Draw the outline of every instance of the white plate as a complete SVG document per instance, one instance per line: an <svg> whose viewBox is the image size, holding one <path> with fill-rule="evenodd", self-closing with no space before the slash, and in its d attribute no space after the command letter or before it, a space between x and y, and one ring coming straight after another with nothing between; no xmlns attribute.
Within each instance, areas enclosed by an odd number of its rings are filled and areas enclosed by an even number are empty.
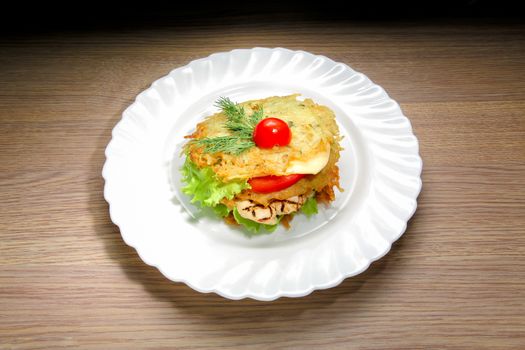
<svg viewBox="0 0 525 350"><path fill-rule="evenodd" d="M260 300L272 300L282 296L299 297L320 289L336 286L345 278L362 272L374 261L386 254L392 245L405 231L407 222L416 210L416 199L420 191L422 163L418 153L418 143L410 124L395 101L364 75L326 57L285 49L254 48L214 54L174 70L139 95L113 130L113 137L106 150L106 161L103 171L105 182L104 196L110 205L110 214L114 223L119 226L124 241L135 249L146 263L156 267L170 280L183 282L199 292L214 292L231 299L252 298ZM337 194L336 202L311 219L298 215L293 219L291 231L280 227L275 233L250 238L208 213L200 214L179 191L180 146L199 120L215 111L214 102L219 96L230 97L234 102L292 93L299 93L329 107L335 112L344 141L340 162L341 183L345 191Z"/></svg>

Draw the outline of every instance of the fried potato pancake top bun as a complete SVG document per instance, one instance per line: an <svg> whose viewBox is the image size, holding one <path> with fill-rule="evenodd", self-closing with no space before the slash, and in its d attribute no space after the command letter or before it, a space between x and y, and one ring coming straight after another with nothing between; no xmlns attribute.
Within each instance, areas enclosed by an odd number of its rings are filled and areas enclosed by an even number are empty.
<svg viewBox="0 0 525 350"><path fill-rule="evenodd" d="M221 180L225 182L240 179L246 179L270 175L311 174L310 178L306 177L300 181L303 185L318 174L327 177L338 176L336 163L339 157L340 148L339 143L340 139L339 132L334 113L328 108L317 104L310 99L300 100L297 94L286 96L277 96L240 103L248 115L263 107L264 117L273 117L281 119L287 123L292 133L291 142L286 146L276 146L272 148L265 148L253 147L239 155L235 155L219 152L211 154L204 152L203 147L188 142L188 156L199 167L210 167ZM225 126L227 119L223 112L219 112L207 118L197 125L195 132L187 137L193 139L199 139L232 134ZM316 190L325 186L328 182L332 182L328 178L323 181L319 177L316 181Z"/></svg>

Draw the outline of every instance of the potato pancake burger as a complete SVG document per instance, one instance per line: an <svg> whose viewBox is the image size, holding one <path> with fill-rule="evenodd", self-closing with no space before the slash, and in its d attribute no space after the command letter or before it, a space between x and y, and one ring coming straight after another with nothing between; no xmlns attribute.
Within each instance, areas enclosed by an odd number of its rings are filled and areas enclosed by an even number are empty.
<svg viewBox="0 0 525 350"><path fill-rule="evenodd" d="M183 192L192 197L192 202L212 208L229 223L243 225L255 234L263 228L271 232L281 223L287 227L294 214L300 211L309 216L317 213L317 202L328 203L335 199L334 187L339 188L339 172L337 164L340 151L340 137L334 114L329 108L317 104L310 99L300 100L297 94L281 97L277 96L237 104L226 98L220 98L215 105L222 111L207 118L197 125L195 132L187 136L189 140L184 147L186 158L182 171L184 183Z"/></svg>

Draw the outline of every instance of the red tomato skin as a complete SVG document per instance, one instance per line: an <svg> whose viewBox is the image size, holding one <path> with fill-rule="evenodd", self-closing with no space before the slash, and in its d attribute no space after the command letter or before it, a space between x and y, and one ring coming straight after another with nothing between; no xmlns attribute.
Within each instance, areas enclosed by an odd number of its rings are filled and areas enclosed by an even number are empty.
<svg viewBox="0 0 525 350"><path fill-rule="evenodd" d="M253 178L248 181L253 191L257 193L269 193L279 191L289 187L297 182L305 176L305 174L291 174L293 175L275 176L271 175L267 176Z"/></svg>
<svg viewBox="0 0 525 350"><path fill-rule="evenodd" d="M291 131L287 123L281 119L269 117L262 120L258 123L254 129L253 138L256 145L260 148L271 148L275 146L285 146L289 144L292 136Z"/></svg>

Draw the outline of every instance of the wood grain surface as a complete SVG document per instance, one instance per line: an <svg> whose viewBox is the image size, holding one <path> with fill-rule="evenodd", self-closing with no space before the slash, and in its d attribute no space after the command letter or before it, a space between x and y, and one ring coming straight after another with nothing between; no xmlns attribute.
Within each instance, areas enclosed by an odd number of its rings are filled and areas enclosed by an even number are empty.
<svg viewBox="0 0 525 350"><path fill-rule="evenodd" d="M308 18L286 22L191 23L184 26L55 32L3 38L0 48L0 349L54 349L79 347L91 349L170 348L330 348L377 349L381 348L524 349L525 341L525 25L511 21L455 20L415 21L382 23L342 21L326 22ZM212 294L201 294L180 283L169 282L157 270L144 264L133 249L123 243L117 227L111 223L103 196L102 168L105 148L115 124L138 93L172 69L215 52L257 46L302 49L343 62L368 75L398 101L412 123L424 161L423 186L418 209L402 239L395 243L390 253L359 276L345 280L340 286L297 299L283 298L271 303L251 300L231 301Z"/></svg>

